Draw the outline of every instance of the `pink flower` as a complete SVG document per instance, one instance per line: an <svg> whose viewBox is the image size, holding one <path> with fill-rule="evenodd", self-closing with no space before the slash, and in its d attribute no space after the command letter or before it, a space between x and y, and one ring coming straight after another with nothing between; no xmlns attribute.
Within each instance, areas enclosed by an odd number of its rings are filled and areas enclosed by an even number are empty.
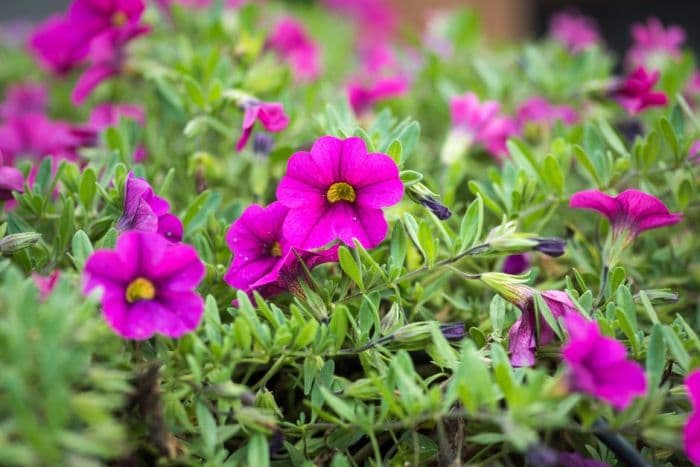
<svg viewBox="0 0 700 467"><path fill-rule="evenodd" d="M685 451L689 459L696 465L700 465L700 411L698 410L700 407L700 370L696 369L687 375L685 382L687 387L688 395L692 407L692 411L689 415L683 430L683 443Z"/></svg>
<svg viewBox="0 0 700 467"><path fill-rule="evenodd" d="M123 213L116 225L116 229L121 232L132 230L156 232L173 243L181 241L183 233L183 226L181 221L174 215L170 213L170 205L166 200L156 195L147 181L136 177L130 172L127 178L124 191Z"/></svg>
<svg viewBox="0 0 700 467"><path fill-rule="evenodd" d="M56 285L61 275L61 270L56 268L50 275L46 276L40 275L33 272L31 276L37 286L39 290L41 300L44 301L49 297Z"/></svg>
<svg viewBox="0 0 700 467"><path fill-rule="evenodd" d="M283 104L275 102L263 102L253 101L244 104L245 111L242 126L242 134L236 146L236 150L240 151L245 147L254 127L256 120L260 122L266 130L273 132L278 132L283 130L289 125L289 118L284 111Z"/></svg>
<svg viewBox="0 0 700 467"><path fill-rule="evenodd" d="M469 145L471 141L479 143L492 155L498 158L508 156L506 142L508 138L518 133L517 125L514 120L500 115L500 104L495 101L480 102L478 97L472 92L465 95L452 98L450 102L450 107L453 128L465 135Z"/></svg>
<svg viewBox="0 0 700 467"><path fill-rule="evenodd" d="M574 13L561 12L555 15L551 18L549 26L549 32L550 36L573 52L578 53L600 43L600 38L598 28L595 20L587 16Z"/></svg>
<svg viewBox="0 0 700 467"><path fill-rule="evenodd" d="M76 127L64 122L51 120L43 114L32 113L15 117L0 125L0 149L11 163L19 156L29 156L35 159L39 160L48 155L57 158L74 160L78 158L77 149L84 146L90 142L81 134L75 131Z"/></svg>
<svg viewBox="0 0 700 467"><path fill-rule="evenodd" d="M293 246L303 249L319 248L337 239L352 247L354 237L366 248L373 248L386 238L388 226L381 208L399 203L403 195L403 184L400 179L397 165L388 155L376 153L368 154L363 139L352 137L343 140L330 136L323 136L316 141L309 152L297 152L289 159L286 174L280 181L277 191L277 199L290 210L284 222L283 235Z"/></svg>
<svg viewBox="0 0 700 467"><path fill-rule="evenodd" d="M264 208L258 205L251 205L243 213L240 218L233 223L226 236L226 242L234 255L232 263L224 278L228 284L249 294L256 290L266 297L273 296L286 291L296 292L301 289L298 280L304 271L299 261L299 257L309 270L321 263L337 261L337 246L321 252L313 252L295 249L282 235L282 226L289 210L279 202L275 202Z"/></svg>
<svg viewBox="0 0 700 467"><path fill-rule="evenodd" d="M658 71L648 73L643 67L639 67L622 81L617 83L611 88L610 93L617 101L629 114L634 115L650 107L665 106L668 101L667 96L662 92L652 90L658 81L660 76Z"/></svg>
<svg viewBox="0 0 700 467"><path fill-rule="evenodd" d="M694 163L700 163L700 140L697 140L693 142L689 149L688 156L689 160Z"/></svg>
<svg viewBox="0 0 700 467"><path fill-rule="evenodd" d="M146 114L142 106L135 104L118 104L106 103L95 106L90 114L89 125L98 129L103 129L108 127L117 125L122 117L134 120L140 125L145 125Z"/></svg>
<svg viewBox="0 0 700 467"><path fill-rule="evenodd" d="M347 91L350 104L356 114L360 114L370 109L377 102L383 100L401 96L407 93L409 89L409 85L407 80L401 77L395 77L393 78L380 78L372 84L368 86L364 86L357 81L350 82L347 87Z"/></svg>
<svg viewBox="0 0 700 467"><path fill-rule="evenodd" d="M317 46L308 36L301 23L290 17L285 17L278 22L267 42L267 47L274 51L290 64L295 77L298 82L306 82L315 80L320 75L320 54Z"/></svg>
<svg viewBox="0 0 700 467"><path fill-rule="evenodd" d="M700 94L700 71L695 71L688 83L686 88L687 92L693 95L697 95Z"/></svg>
<svg viewBox="0 0 700 467"><path fill-rule="evenodd" d="M520 317L510 328L508 336L510 357L512 365L517 367L532 366L536 363L535 353L538 346L550 344L554 339L555 333L542 317L537 317L533 297L535 291L527 286L522 286L519 302L515 304L523 311ZM579 312L566 293L561 291L551 290L540 293L543 299L551 311L555 319L572 314L578 314ZM537 326L539 322L539 339L537 339Z"/></svg>
<svg viewBox="0 0 700 467"><path fill-rule="evenodd" d="M541 97L533 97L520 104L517 113L518 119L521 125L527 124L528 122L541 123L551 126L558 120L567 125L572 125L578 122L579 118L576 110L572 107L564 105L555 105Z"/></svg>
<svg viewBox="0 0 700 467"><path fill-rule="evenodd" d="M681 54L681 47L685 39L685 31L679 26L673 25L665 29L663 25L659 19L655 17L649 17L646 24L637 23L632 26L631 33L634 43L626 55L626 62L629 68L651 65L655 57L659 56L670 56L674 58L680 58Z"/></svg>
<svg viewBox="0 0 700 467"><path fill-rule="evenodd" d="M91 38L88 33L75 26L63 15L54 15L49 18L37 28L30 39L29 45L33 54L43 67L58 75L64 75L80 64L85 58L89 50L89 42Z"/></svg>
<svg viewBox="0 0 700 467"><path fill-rule="evenodd" d="M12 192L23 193L24 179L23 174L17 169L15 167L2 165L2 159L0 153L0 202L13 200Z"/></svg>
<svg viewBox="0 0 700 467"><path fill-rule="evenodd" d="M599 212L610 221L614 235L625 234L629 241L633 240L636 236L647 230L658 228L675 224L682 220L682 213L671 213L665 205L658 198L638 190L629 189L614 197L597 190L588 190L575 193L570 200L570 207L595 211Z"/></svg>
<svg viewBox="0 0 700 467"><path fill-rule="evenodd" d="M197 329L203 313L203 301L199 294L194 290L205 275L205 268L195 249L189 245L172 243L153 232L131 231L119 236L114 250L97 250L87 260L84 271L85 293L102 289L101 303L104 317L111 328L125 339L145 340L157 333L175 338Z"/></svg>
<svg viewBox="0 0 700 467"><path fill-rule="evenodd" d="M45 112L48 101L48 94L46 88L42 85L27 82L14 85L7 88L4 102L0 106L0 119L10 119L20 115L32 113L41 113Z"/></svg>
<svg viewBox="0 0 700 467"><path fill-rule="evenodd" d="M569 369L569 384L573 390L591 395L608 403L617 409L626 409L635 397L644 395L647 390L647 384L643 368L638 363L628 360L625 347L615 339L602 335L597 324L576 313L568 313L564 318L569 340L562 348L562 356Z"/></svg>
<svg viewBox="0 0 700 467"><path fill-rule="evenodd" d="M349 17L356 22L363 35L368 35L375 39L384 39L394 33L396 26L396 16L389 2L382 0L324 0L324 4L327 8L336 12L344 17Z"/></svg>
<svg viewBox="0 0 700 467"><path fill-rule="evenodd" d="M516 254L507 256L503 264L503 272L507 274L514 275L518 275L523 273L530 269L530 263L528 255L523 253L524 254Z"/></svg>

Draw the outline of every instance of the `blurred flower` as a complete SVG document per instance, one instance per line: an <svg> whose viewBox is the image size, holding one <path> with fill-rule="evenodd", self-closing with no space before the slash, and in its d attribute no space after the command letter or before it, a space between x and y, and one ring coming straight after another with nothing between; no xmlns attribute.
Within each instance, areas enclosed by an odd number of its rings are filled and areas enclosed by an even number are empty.
<svg viewBox="0 0 700 467"><path fill-rule="evenodd" d="M337 239L352 247L354 237L366 248L373 248L383 241L387 234L388 226L381 208L397 204L403 197L403 186L396 163L387 155L378 153L367 153L364 141L356 136L342 140L329 135L317 139L309 152L298 152L292 155L288 162L287 171L277 187L277 199L290 210L283 227L284 237L294 246L304 249L317 248Z"/></svg>
<svg viewBox="0 0 700 467"><path fill-rule="evenodd" d="M39 291L40 297L42 301L46 300L53 290L58 282L61 275L61 269L57 269L47 276L44 276L33 272L31 276Z"/></svg>
<svg viewBox="0 0 700 467"><path fill-rule="evenodd" d="M370 109L377 102L383 100L401 96L407 93L409 89L409 84L407 80L401 77L395 77L391 78L380 78L372 84L366 86L357 81L353 81L347 85L347 91L350 104L356 114L360 114Z"/></svg>
<svg viewBox="0 0 700 467"><path fill-rule="evenodd" d="M264 208L255 204L248 207L239 218L231 226L226 235L226 241L234 256L232 263L224 278L228 284L249 294L256 290L267 298L288 291L296 293L301 289L298 281L304 270L298 259L301 259L309 270L320 264L337 261L337 246L324 251L314 252L294 249L282 234L282 228L288 209L279 202L275 202Z"/></svg>
<svg viewBox="0 0 700 467"><path fill-rule="evenodd" d="M460 340L466 336L465 326L464 323L443 323L438 326L445 339L452 340Z"/></svg>
<svg viewBox="0 0 700 467"><path fill-rule="evenodd" d="M191 245L171 243L158 234L152 232L130 231L119 236L114 250L97 250L87 260L84 271L85 292L102 289L101 302L104 316L108 324L117 334L127 339L143 340L151 337L156 333L175 338L197 329L203 313L203 301L199 294L194 290L205 275L205 268L195 249Z"/></svg>
<svg viewBox="0 0 700 467"><path fill-rule="evenodd" d="M27 43L29 38L35 29L36 27L33 22L21 19L12 19L12 20L0 22L0 44L5 47L10 48L18 48Z"/></svg>
<svg viewBox="0 0 700 467"><path fill-rule="evenodd" d="M260 133L256 133L253 139L253 152L258 155L263 157L267 157L273 149L274 143L274 139L269 135L263 132L258 132Z"/></svg>
<svg viewBox="0 0 700 467"><path fill-rule="evenodd" d="M569 337L561 351L563 359L569 370L569 386L575 391L585 393L607 402L617 409L626 409L636 396L644 395L647 390L647 384L643 368L637 363L627 359L627 352L623 344L612 338L602 335L596 322L588 320L577 313L569 313L564 316L565 324Z"/></svg>
<svg viewBox="0 0 700 467"><path fill-rule="evenodd" d="M624 79L615 83L610 90L611 95L629 114L634 115L650 107L665 106L669 100L663 92L652 90L660 78L659 71L648 72L643 67L639 67Z"/></svg>
<svg viewBox="0 0 700 467"><path fill-rule="evenodd" d="M35 57L43 67L58 75L64 75L79 65L85 58L89 50L90 36L80 28L73 25L65 15L54 15L39 25L30 38L30 48Z"/></svg>
<svg viewBox="0 0 700 467"><path fill-rule="evenodd" d="M89 144L91 140L81 133L75 131L77 127L62 121L53 121L43 114L32 113L18 116L8 120L0 126L0 149L11 163L18 157L29 157L35 160L40 160L47 156L51 156L58 159L76 160L78 156L77 150Z"/></svg>
<svg viewBox="0 0 700 467"><path fill-rule="evenodd" d="M526 456L526 464L533 467L608 467L608 464L592 459L584 457L576 452L562 452L556 451L542 444L539 444L529 447Z"/></svg>
<svg viewBox="0 0 700 467"><path fill-rule="evenodd" d="M577 112L573 107L562 105L556 105L552 104L544 98L540 97L532 97L520 104L517 111L517 115L520 125L525 125L531 122L544 124L550 126L554 125L556 121L560 121L567 125L573 125L577 123L579 119Z"/></svg>
<svg viewBox="0 0 700 467"><path fill-rule="evenodd" d="M3 165L2 153L0 153L0 201L8 201L13 199L12 192L23 193L24 179L22 172L15 168L15 167Z"/></svg>
<svg viewBox="0 0 700 467"><path fill-rule="evenodd" d="M700 374L700 370L696 369L686 376L685 383L692 409L688 417L683 430L683 443L685 451L689 459L696 465L700 465Z"/></svg>
<svg viewBox="0 0 700 467"><path fill-rule="evenodd" d="M530 269L530 262L527 254L521 253L507 256L503 264L503 272L507 274L516 275L522 274Z"/></svg>
<svg viewBox="0 0 700 467"><path fill-rule="evenodd" d="M442 151L442 161L448 164L455 162L465 150L475 143L482 145L491 155L499 159L508 156L506 142L509 137L518 133L517 125L513 119L499 115L501 105L495 101L480 102L478 97L473 93L468 93L463 96L453 97L450 102L450 106L453 128Z"/></svg>
<svg viewBox="0 0 700 467"><path fill-rule="evenodd" d="M686 91L692 95L696 96L700 94L700 71L695 71L689 81L686 87Z"/></svg>
<svg viewBox="0 0 700 467"><path fill-rule="evenodd" d="M307 34L301 23L290 17L285 17L277 23L271 35L267 41L267 46L278 54L289 63L298 82L306 82L315 80L320 75L320 54L317 46Z"/></svg>
<svg viewBox="0 0 700 467"><path fill-rule="evenodd" d="M156 195L147 181L136 177L130 172L127 177L124 189L123 213L116 224L116 229L120 232L132 230L156 232L173 243L181 241L183 233L183 226L178 217L170 213L170 205L165 199Z"/></svg>
<svg viewBox="0 0 700 467"><path fill-rule="evenodd" d="M145 125L146 114L142 106L135 104L124 104L104 103L94 107L90 115L89 121L89 125L100 130L108 127L118 125L120 118L125 118L134 120L141 126Z"/></svg>
<svg viewBox="0 0 700 467"><path fill-rule="evenodd" d="M245 111L242 124L242 133L235 150L240 151L245 147L255 124L258 120L268 132L278 132L283 130L289 125L289 117L287 116L281 103L273 102L268 102L250 101L243 104Z"/></svg>
<svg viewBox="0 0 700 467"><path fill-rule="evenodd" d="M576 452L558 452L558 465L569 467L610 467L605 463L597 460L584 457L580 454Z"/></svg>
<svg viewBox="0 0 700 467"><path fill-rule="evenodd" d="M631 34L634 42L627 54L625 58L627 65L630 69L643 66L657 65L656 61L657 57L667 57L680 58L681 54L681 47L685 39L685 32L680 26L672 25L665 29L663 25L659 19L655 17L649 17L646 24L640 23L634 24L631 29Z"/></svg>
<svg viewBox="0 0 700 467"><path fill-rule="evenodd" d="M695 140L692 144L689 149L688 156L688 158L691 162L696 163L700 163L700 140Z"/></svg>
<svg viewBox="0 0 700 467"><path fill-rule="evenodd" d="M630 242L637 236L647 230L653 229L675 224L682 220L682 213L670 213L668 209L658 198L638 190L631 189L625 191L614 197L597 190L588 190L575 193L570 200L570 207L578 209L585 209L599 212L609 220L613 231L613 236L625 235L625 242Z"/></svg>
<svg viewBox="0 0 700 467"><path fill-rule="evenodd" d="M45 86L39 84L28 82L10 85L6 90L4 103L0 104L0 119L10 119L24 114L39 113L44 113L48 103L48 93Z"/></svg>
<svg viewBox="0 0 700 467"><path fill-rule="evenodd" d="M344 17L349 17L355 21L362 34L374 39L383 39L393 34L396 26L396 16L389 3L383 0L323 0L324 5L329 9L336 12Z"/></svg>
<svg viewBox="0 0 700 467"><path fill-rule="evenodd" d="M578 53L600 43L600 37L597 24L594 19L580 14L569 12L563 12L552 16L549 25L549 35L554 39L569 49L572 53Z"/></svg>

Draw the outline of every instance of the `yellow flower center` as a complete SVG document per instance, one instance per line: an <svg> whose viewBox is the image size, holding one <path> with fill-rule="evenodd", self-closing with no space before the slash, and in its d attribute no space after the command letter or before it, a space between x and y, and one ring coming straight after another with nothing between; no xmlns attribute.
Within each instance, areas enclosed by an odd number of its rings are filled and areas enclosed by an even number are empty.
<svg viewBox="0 0 700 467"><path fill-rule="evenodd" d="M155 296L155 287L151 281L144 278L140 277L135 279L127 286L126 293L126 299L128 303L133 303L142 300L152 300Z"/></svg>
<svg viewBox="0 0 700 467"><path fill-rule="evenodd" d="M281 257L282 253L280 243L276 240L271 246L269 249L269 254L274 257Z"/></svg>
<svg viewBox="0 0 700 467"><path fill-rule="evenodd" d="M125 25L128 20L127 14L122 11L116 11L112 16L112 24L116 27L121 27Z"/></svg>
<svg viewBox="0 0 700 467"><path fill-rule="evenodd" d="M342 201L346 201L351 203L356 201L356 193L354 188L350 184L343 182L336 182L331 185L328 189L326 195L327 200L331 203L336 203Z"/></svg>

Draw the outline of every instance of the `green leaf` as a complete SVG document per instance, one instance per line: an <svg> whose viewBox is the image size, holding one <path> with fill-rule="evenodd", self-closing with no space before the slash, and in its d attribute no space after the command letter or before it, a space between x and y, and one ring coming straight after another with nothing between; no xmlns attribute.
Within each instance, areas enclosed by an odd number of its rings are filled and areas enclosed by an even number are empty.
<svg viewBox="0 0 700 467"><path fill-rule="evenodd" d="M582 147L578 145L574 145L573 149L577 160L585 170L586 170L598 187L602 187L604 185L601 179L598 174L597 170L586 152Z"/></svg>
<svg viewBox="0 0 700 467"><path fill-rule="evenodd" d="M465 251L473 246L480 239L483 226L483 202L481 196L477 194L476 198L471 202L461 223L460 232L461 252Z"/></svg>
<svg viewBox="0 0 700 467"><path fill-rule="evenodd" d="M545 182L560 194L563 194L565 185L565 180L564 175L557 161L551 154L545 157L543 164L543 173Z"/></svg>
<svg viewBox="0 0 700 467"><path fill-rule="evenodd" d="M402 143L398 140L393 140L386 150L386 154L394 160L398 164L400 165L403 151Z"/></svg>
<svg viewBox="0 0 700 467"><path fill-rule="evenodd" d="M205 449L209 455L212 455L215 449L217 442L217 425L213 416L207 407L203 402L197 402L196 407L196 414L201 436Z"/></svg>
<svg viewBox="0 0 700 467"><path fill-rule="evenodd" d="M251 435L247 448L247 461L249 466L262 467L269 467L270 463L269 446L266 437L261 433L255 433Z"/></svg>
<svg viewBox="0 0 700 467"><path fill-rule="evenodd" d="M360 290L364 291L365 289L360 264L355 259L353 255L346 246L341 246L338 251L339 262L342 269L348 277L360 287Z"/></svg>
<svg viewBox="0 0 700 467"><path fill-rule="evenodd" d="M605 140L612 149L620 155L625 157L629 157L629 154L627 150L623 141L612 128L606 120L600 119L597 122L600 130Z"/></svg>
<svg viewBox="0 0 700 467"><path fill-rule="evenodd" d="M94 170L91 168L87 168L83 173L80 187L79 192L79 197L82 204L86 209L90 207L96 193L96 185L97 179Z"/></svg>
<svg viewBox="0 0 700 467"><path fill-rule="evenodd" d="M419 183L423 178L422 174L413 170L404 170L400 172L400 176L401 180L406 187Z"/></svg>
<svg viewBox="0 0 700 467"><path fill-rule="evenodd" d="M682 342L672 327L665 325L663 327L665 340L668 347L676 362L682 369L686 371L689 369L690 361L690 356L688 352L685 348Z"/></svg>
<svg viewBox="0 0 700 467"><path fill-rule="evenodd" d="M649 387L656 388L660 383L666 363L666 357L667 349L664 337L664 332L663 328L660 324L656 324L653 328L649 341L646 357L646 368L649 378Z"/></svg>
<svg viewBox="0 0 700 467"><path fill-rule="evenodd" d="M86 259L93 253L93 246L87 234L82 230L78 230L73 236L71 244L71 248L72 256L77 268L81 271L84 266Z"/></svg>
<svg viewBox="0 0 700 467"><path fill-rule="evenodd" d="M405 213L403 219L403 224L409 237L415 246L420 252L424 259L427 259L427 255L422 246L418 234L418 224L413 216L409 213Z"/></svg>

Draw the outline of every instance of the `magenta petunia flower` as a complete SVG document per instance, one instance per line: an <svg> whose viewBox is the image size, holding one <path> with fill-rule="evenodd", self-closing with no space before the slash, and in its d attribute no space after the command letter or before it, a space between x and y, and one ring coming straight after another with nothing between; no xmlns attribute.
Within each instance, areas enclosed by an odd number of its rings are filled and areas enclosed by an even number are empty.
<svg viewBox="0 0 700 467"><path fill-rule="evenodd" d="M12 85L7 88L4 102L0 106L0 119L11 119L21 115L35 113L44 113L48 103L48 94L47 89L42 85L28 82Z"/></svg>
<svg viewBox="0 0 700 467"><path fill-rule="evenodd" d="M87 260L84 271L85 293L101 289L103 314L108 324L117 334L127 339L142 340L150 338L156 333L175 338L197 329L203 313L203 301L199 294L194 290L205 275L205 268L195 249L189 245L172 243L153 232L130 231L119 236L114 250L97 250Z"/></svg>
<svg viewBox="0 0 700 467"><path fill-rule="evenodd" d="M303 249L319 248L337 239L352 247L354 237L366 248L373 248L386 238L388 226L381 208L399 203L403 195L403 186L396 163L387 155L378 153L367 153L364 141L356 136L342 140L331 136L323 136L316 141L309 152L297 152L288 160L287 172L280 182L277 191L277 200L290 209L283 226L284 237L294 246Z"/></svg>
<svg viewBox="0 0 700 467"><path fill-rule="evenodd" d="M575 193L570 200L570 207L595 211L599 212L609 220L615 236L623 234L627 236L628 241L632 240L638 235L647 230L658 228L675 224L682 220L682 213L670 213L668 209L658 198L638 190L631 189L625 191L614 197L597 190L588 190Z"/></svg>
<svg viewBox="0 0 700 467"><path fill-rule="evenodd" d="M555 337L554 332L542 316L537 317L533 298L535 290L523 285L518 303L514 303L523 311L519 319L511 326L508 335L510 358L512 365L517 367L532 366L536 363L535 355L537 347L551 343ZM565 292L551 290L540 293L543 299L551 311L555 319L579 313L576 307ZM539 339L537 339L537 327L539 323Z"/></svg>
<svg viewBox="0 0 700 467"><path fill-rule="evenodd" d="M569 336L567 343L561 348L562 356L569 369L569 386L575 391L585 393L605 401L617 409L623 409L629 406L635 397L644 395L647 390L647 384L643 368L636 362L627 359L627 352L623 344L612 338L602 335L596 322L590 321L575 312L564 315L566 329Z"/></svg>
<svg viewBox="0 0 700 467"><path fill-rule="evenodd" d="M315 80L319 75L321 70L320 63L320 55L318 47L308 35L300 22L290 17L285 17L277 23L271 35L267 41L267 47L274 51L290 64L295 77L298 82L306 82Z"/></svg>
<svg viewBox="0 0 700 467"><path fill-rule="evenodd" d="M301 289L298 281L303 272L303 268L299 261L300 258L309 270L319 264L337 261L337 246L324 251L314 252L296 249L285 239L282 233L283 224L289 209L277 201L264 208L258 205L250 205L231 226L226 236L226 241L234 256L232 263L224 278L228 284L249 294L256 290L267 298L286 291L296 292Z"/></svg>
<svg viewBox="0 0 700 467"><path fill-rule="evenodd" d="M23 193L24 179L23 174L17 169L15 167L2 165L2 159L0 153L0 202L5 201L13 200L12 192Z"/></svg>
<svg viewBox="0 0 700 467"><path fill-rule="evenodd" d="M680 26L674 25L665 28L659 19L655 17L649 17L646 24L640 23L634 24L631 29L631 34L634 42L627 54L625 59L628 67L631 69L637 67L654 65L657 57L669 56L675 58L680 58L681 54L681 47L685 39L685 31Z"/></svg>
<svg viewBox="0 0 700 467"><path fill-rule="evenodd" d="M580 52L600 43L600 37L598 27L594 19L584 15L568 12L564 12L554 15L551 19L549 25L549 35L574 53Z"/></svg>
<svg viewBox="0 0 700 467"><path fill-rule="evenodd" d="M65 15L55 15L50 17L35 30L29 42L30 49L40 64L48 70L58 75L64 75L82 63L89 50L90 35L79 27L75 27Z"/></svg>
<svg viewBox="0 0 700 467"><path fill-rule="evenodd" d="M610 94L629 114L634 115L650 107L665 106L668 102L667 96L662 92L652 90L660 78L659 71L648 72L643 67L639 67L623 80L616 83L610 88Z"/></svg>
<svg viewBox="0 0 700 467"><path fill-rule="evenodd" d="M398 97L407 93L409 89L409 83L404 77L387 77L385 78L380 78L372 84L365 86L358 81L354 81L348 84L347 91L350 104L356 114L360 114L370 109L376 103L382 100Z"/></svg>
<svg viewBox="0 0 700 467"><path fill-rule="evenodd" d="M61 269L56 269L47 276L44 276L33 272L31 276L39 291L40 295L40 299L43 301L47 299L52 292L58 282L61 275Z"/></svg>
<svg viewBox="0 0 700 467"><path fill-rule="evenodd" d="M531 122L535 123L539 123L551 126L557 121L560 121L567 125L573 125L577 123L579 119L576 110L572 107L564 105L555 105L541 97L532 97L521 103L517 111L517 116L520 124L524 125Z"/></svg>
<svg viewBox="0 0 700 467"><path fill-rule="evenodd" d="M686 376L685 383L692 408L683 430L683 441L684 449L689 459L696 465L700 465L700 370L696 369Z"/></svg>
<svg viewBox="0 0 700 467"><path fill-rule="evenodd" d="M236 150L240 151L245 147L255 124L258 120L268 132L279 132L285 129L289 124L289 117L287 116L281 103L273 102L267 102L251 101L243 104L245 111L243 119L241 136L236 146Z"/></svg>
<svg viewBox="0 0 700 467"><path fill-rule="evenodd" d="M480 102L478 97L473 93L468 93L463 96L453 97L450 102L450 107L453 130L459 133L465 141L467 148L474 142L481 145L493 156L499 159L508 156L506 144L508 138L515 135L519 132L517 123L512 119L500 115L500 104L495 101ZM446 156L442 159L451 159ZM444 160L449 163L453 160Z"/></svg>
<svg viewBox="0 0 700 467"><path fill-rule="evenodd" d="M521 254L508 255L504 261L502 269L504 273L514 275L518 275L524 273L530 269L530 262L529 258L527 254L521 253Z"/></svg>
<svg viewBox="0 0 700 467"><path fill-rule="evenodd" d="M125 183L124 194L123 213L116 225L116 229L121 232L132 230L156 232L173 243L181 241L183 234L183 225L179 218L171 213L168 201L156 195L147 181L136 177L130 172Z"/></svg>

